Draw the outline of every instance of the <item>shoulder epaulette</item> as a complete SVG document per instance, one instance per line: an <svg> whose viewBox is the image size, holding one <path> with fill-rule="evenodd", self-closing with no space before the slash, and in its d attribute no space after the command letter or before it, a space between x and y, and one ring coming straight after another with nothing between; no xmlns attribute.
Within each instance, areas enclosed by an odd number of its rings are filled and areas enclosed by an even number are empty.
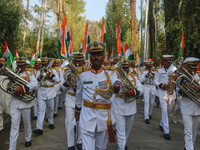
<svg viewBox="0 0 200 150"><path fill-rule="evenodd" d="M78 67L77 69L77 73L79 73L79 74L83 72L91 70L90 69L90 67L82 66L83 67Z"/></svg>
<svg viewBox="0 0 200 150"><path fill-rule="evenodd" d="M138 74L134 74L133 73L129 74L132 76L136 76L138 79L139 81L139 77Z"/></svg>
<svg viewBox="0 0 200 150"><path fill-rule="evenodd" d="M24 70L29 71L33 71L35 69L31 68L27 68Z"/></svg>
<svg viewBox="0 0 200 150"><path fill-rule="evenodd" d="M103 66L104 71L105 70L109 70L113 71L117 69L116 68L115 66Z"/></svg>
<svg viewBox="0 0 200 150"><path fill-rule="evenodd" d="M164 67L162 66L158 67L155 69L159 69Z"/></svg>

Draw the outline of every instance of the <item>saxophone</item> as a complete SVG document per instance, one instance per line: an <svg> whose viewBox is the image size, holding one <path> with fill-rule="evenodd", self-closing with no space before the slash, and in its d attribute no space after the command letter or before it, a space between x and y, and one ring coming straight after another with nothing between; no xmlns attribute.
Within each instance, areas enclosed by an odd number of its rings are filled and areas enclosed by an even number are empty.
<svg viewBox="0 0 200 150"><path fill-rule="evenodd" d="M24 79L17 74L13 71L5 64L4 65L0 70L0 75L8 76L6 78L2 79L0 83L0 87L4 92L8 93L13 96L19 99L20 100L28 102L28 101L32 101L35 97L36 96L35 91L22 94L18 95L15 94L15 90L19 88L21 86L28 84L29 82ZM10 81L10 85L8 89L6 86L7 86L5 83L6 80L9 80Z"/></svg>
<svg viewBox="0 0 200 150"><path fill-rule="evenodd" d="M122 92L122 97L126 102L130 102L133 101L135 96L134 97L132 96L129 97L125 94L128 90L136 88L135 87L136 83L135 79L132 83L127 76L127 74L125 72L122 68L122 60L120 61L116 64L117 72L117 73L120 78L122 82L123 87Z"/></svg>

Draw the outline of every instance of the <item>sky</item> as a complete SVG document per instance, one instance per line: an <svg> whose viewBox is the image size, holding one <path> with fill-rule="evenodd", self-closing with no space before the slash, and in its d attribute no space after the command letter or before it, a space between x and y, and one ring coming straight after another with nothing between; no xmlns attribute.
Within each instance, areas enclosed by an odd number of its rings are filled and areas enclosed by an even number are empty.
<svg viewBox="0 0 200 150"><path fill-rule="evenodd" d="M86 4L85 10L86 10L84 14L88 20L95 21L100 21L103 16L105 16L106 6L106 5L109 0L83 0L87 3ZM137 0L136 3L136 12L137 18L139 21L140 17L140 10L139 8L141 1ZM41 4L40 5L40 0L30 0L30 6L34 6L36 4L40 6ZM26 7L26 0L23 0L25 5ZM39 19L39 16L38 17Z"/></svg>

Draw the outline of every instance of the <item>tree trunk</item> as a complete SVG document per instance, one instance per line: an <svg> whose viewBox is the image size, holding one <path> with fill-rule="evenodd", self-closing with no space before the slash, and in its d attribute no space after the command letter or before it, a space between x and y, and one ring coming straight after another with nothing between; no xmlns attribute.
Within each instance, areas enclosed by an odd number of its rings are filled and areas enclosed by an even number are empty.
<svg viewBox="0 0 200 150"><path fill-rule="evenodd" d="M141 55L140 54L141 58L141 62L145 61L144 60L143 55L144 51L143 46L143 21L142 23L143 19L143 12L142 8L143 4L143 0L141 0L141 22L140 23L142 24L140 24L141 38L141 53L140 51Z"/></svg>
<svg viewBox="0 0 200 150"><path fill-rule="evenodd" d="M147 54L148 50L147 43L148 41L147 36L148 32L147 34L148 30L148 25L147 27L148 23L148 2L149 4L148 0L146 0L146 9L145 22L145 32L144 45L144 60L148 59L147 58Z"/></svg>
<svg viewBox="0 0 200 150"><path fill-rule="evenodd" d="M43 19L42 28L41 42L41 43L40 47L41 45L40 52L40 57L42 57L43 46L44 34L45 23L46 11L47 4L47 0L45 0L44 7Z"/></svg>
<svg viewBox="0 0 200 150"><path fill-rule="evenodd" d="M25 15L24 29L23 38L23 42L22 51L24 51L25 43L26 34L27 24L27 16L29 8L29 0L27 0L27 5Z"/></svg>
<svg viewBox="0 0 200 150"><path fill-rule="evenodd" d="M131 8L130 6L131 12L131 31L132 43L131 47L133 51L134 56L136 57L136 61L139 66L139 60L138 45L138 29L137 25L136 10L136 0L130 0L130 4Z"/></svg>
<svg viewBox="0 0 200 150"><path fill-rule="evenodd" d="M37 40L36 53L36 60L38 58L39 48L40 38L41 30L42 16L42 9L41 9L40 16L39 26ZM42 8L43 8L44 2L44 0L42 0L42 3L41 8Z"/></svg>

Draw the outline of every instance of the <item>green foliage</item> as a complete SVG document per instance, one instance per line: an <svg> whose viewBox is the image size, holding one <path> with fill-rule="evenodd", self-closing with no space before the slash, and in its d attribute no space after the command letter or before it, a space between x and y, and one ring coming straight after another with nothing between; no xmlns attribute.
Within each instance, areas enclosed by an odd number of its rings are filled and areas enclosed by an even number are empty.
<svg viewBox="0 0 200 150"><path fill-rule="evenodd" d="M15 51L18 47L21 40L20 37L21 31L20 22L22 19L23 11L22 0L1 0L0 3L0 42L0 49L3 49L5 41L7 41L8 45L9 48L11 52L15 52Z"/></svg>

